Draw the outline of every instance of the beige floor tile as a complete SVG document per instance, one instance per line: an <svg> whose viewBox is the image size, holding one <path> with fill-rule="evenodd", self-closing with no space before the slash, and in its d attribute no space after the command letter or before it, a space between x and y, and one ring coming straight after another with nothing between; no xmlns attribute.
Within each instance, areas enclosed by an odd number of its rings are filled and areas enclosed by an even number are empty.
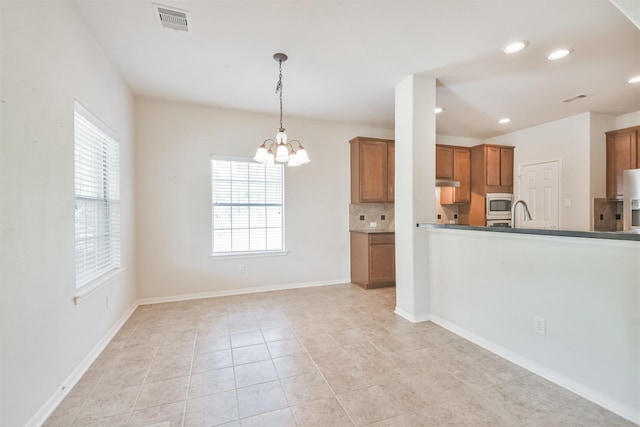
<svg viewBox="0 0 640 427"><path fill-rule="evenodd" d="M184 415L186 402L182 401L165 405L157 406L137 411L134 411L129 419L128 425L135 427L144 427L159 424L163 424L169 427L177 427L181 426Z"/></svg>
<svg viewBox="0 0 640 427"><path fill-rule="evenodd" d="M324 399L292 407L291 409L298 425L304 427L350 427L354 425L336 398L332 398Z"/></svg>
<svg viewBox="0 0 640 427"><path fill-rule="evenodd" d="M89 396L75 420L75 424L81 424L90 422L102 418L123 414L127 414L131 411L133 407L141 387L139 386L132 386L119 389L96 392Z"/></svg>
<svg viewBox="0 0 640 427"><path fill-rule="evenodd" d="M254 331L234 333L231 334L231 344L233 348L246 346L264 343L264 338L260 330L254 330Z"/></svg>
<svg viewBox="0 0 640 427"><path fill-rule="evenodd" d="M518 425L523 425L532 420L549 414L554 408L545 400L529 393L520 386L510 383L506 383L485 389L477 395L481 404L495 412L498 417L500 424L507 425L514 423Z"/></svg>
<svg viewBox="0 0 640 427"><path fill-rule="evenodd" d="M288 408L282 409L253 417L242 419L239 424L243 427L296 427L295 421L290 409Z"/></svg>
<svg viewBox="0 0 640 427"><path fill-rule="evenodd" d="M85 421L79 422L77 419L73 426L92 427L123 427L128 425L127 422L129 416L128 412L124 414L121 414L97 419L90 421Z"/></svg>
<svg viewBox="0 0 640 427"><path fill-rule="evenodd" d="M92 392L96 393L119 389L132 386L141 386L148 371L148 367L142 367L121 365L123 366L116 368L115 367L105 370L100 380Z"/></svg>
<svg viewBox="0 0 640 427"><path fill-rule="evenodd" d="M136 402L134 410L139 410L155 406L159 406L182 401L186 399L189 377L182 377L150 383L145 383Z"/></svg>
<svg viewBox="0 0 640 427"><path fill-rule="evenodd" d="M258 362L236 366L233 368L235 373L236 383L236 388L244 387L260 383L271 381L278 379L275 369L271 360Z"/></svg>
<svg viewBox="0 0 640 427"><path fill-rule="evenodd" d="M636 425L590 402L580 398L580 399L549 414L532 421L526 426L533 427L581 426L589 427L593 426L620 427L632 427Z"/></svg>
<svg viewBox="0 0 640 427"><path fill-rule="evenodd" d="M284 327L266 328L262 329L263 336L266 342L278 341L288 339L295 338L296 336L294 332L291 328L287 326L282 326Z"/></svg>
<svg viewBox="0 0 640 427"><path fill-rule="evenodd" d="M492 356L473 362L471 366L491 376L500 382L507 382L522 377L530 375L532 373L498 356L492 355Z"/></svg>
<svg viewBox="0 0 640 427"><path fill-rule="evenodd" d="M192 374L233 366L233 361L231 349L197 354L193 357Z"/></svg>
<svg viewBox="0 0 640 427"><path fill-rule="evenodd" d="M288 339L271 342L268 342L267 345L272 358L277 358L294 354L299 353L307 353L303 347L297 339L293 338L294 339Z"/></svg>
<svg viewBox="0 0 640 427"><path fill-rule="evenodd" d="M154 382L178 377L187 376L190 374L191 370L192 357L188 356L170 357L172 358L164 357L165 358L158 356L153 362L145 380L147 382Z"/></svg>
<svg viewBox="0 0 640 427"><path fill-rule="evenodd" d="M299 375L314 373L318 371L317 367L311 358L306 353L301 353L273 359L273 363L276 369L279 378L284 378Z"/></svg>
<svg viewBox="0 0 640 427"><path fill-rule="evenodd" d="M197 354L206 353L229 349L231 348L231 343L229 335L223 335L221 336L205 336L199 337L196 341L195 353Z"/></svg>
<svg viewBox="0 0 640 427"><path fill-rule="evenodd" d="M547 403L549 407L556 409L574 402L578 400L579 396L563 388L558 386L543 378L536 375L529 375L514 380L509 383L510 385L518 387L530 395L537 399L541 399Z"/></svg>
<svg viewBox="0 0 640 427"><path fill-rule="evenodd" d="M229 330L231 334L241 333L245 332L254 331L259 331L260 325L257 320L233 321L230 318L229 326Z"/></svg>
<svg viewBox="0 0 640 427"><path fill-rule="evenodd" d="M232 422L238 419L238 408L236 394L236 390L225 392L187 400L184 427L193 427L212 426Z"/></svg>
<svg viewBox="0 0 640 427"><path fill-rule="evenodd" d="M332 397L333 392L319 372L286 378L281 380L281 384L290 406L311 402L315 400Z"/></svg>
<svg viewBox="0 0 640 427"><path fill-rule="evenodd" d="M240 418L250 417L288 407L287 399L278 380L246 387L237 389L238 406Z"/></svg>
<svg viewBox="0 0 640 427"><path fill-rule="evenodd" d="M394 314L395 288L367 290L348 284L326 287L308 288L140 306L52 415L45 425L123 425L130 419L132 425L163 427L181 425L183 416L187 425L289 425L294 417L297 425L341 426L371 422L379 426L516 426L528 423L532 426L628 426L626 421L529 372L490 353L431 322L412 324ZM335 396L336 392L353 415L351 419ZM238 397L242 395L242 411L238 412Z"/></svg>
<svg viewBox="0 0 640 427"><path fill-rule="evenodd" d="M233 365L238 365L250 363L267 360L271 358L271 357L266 344L257 344L248 346L235 348L232 349L233 361Z"/></svg>
<svg viewBox="0 0 640 427"><path fill-rule="evenodd" d="M397 416L402 414L402 410L382 387L378 385L338 395L337 397L351 419L357 426L362 426Z"/></svg>
<svg viewBox="0 0 640 427"><path fill-rule="evenodd" d="M235 389L235 381L233 369L232 367L208 371L192 375L189 387L189 399L222 392Z"/></svg>
<svg viewBox="0 0 640 427"><path fill-rule="evenodd" d="M71 425L74 420L80 411L87 397L71 397L67 396L58 406L48 418L43 425L45 427L59 427Z"/></svg>
<svg viewBox="0 0 640 427"><path fill-rule="evenodd" d="M421 410L428 406L430 401L424 394L424 386L414 379L416 378L406 375L400 377L380 385L380 386L394 403L395 406L403 413L416 412Z"/></svg>

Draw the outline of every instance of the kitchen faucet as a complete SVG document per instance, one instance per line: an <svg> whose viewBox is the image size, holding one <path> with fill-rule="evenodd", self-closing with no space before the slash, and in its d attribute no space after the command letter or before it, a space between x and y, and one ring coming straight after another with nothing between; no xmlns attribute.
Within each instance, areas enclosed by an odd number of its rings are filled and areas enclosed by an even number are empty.
<svg viewBox="0 0 640 427"><path fill-rule="evenodd" d="M522 203L524 210L524 220L529 222L532 218L530 212L526 203L524 200L518 200L513 204L511 214L511 228L516 228L516 209L518 204Z"/></svg>

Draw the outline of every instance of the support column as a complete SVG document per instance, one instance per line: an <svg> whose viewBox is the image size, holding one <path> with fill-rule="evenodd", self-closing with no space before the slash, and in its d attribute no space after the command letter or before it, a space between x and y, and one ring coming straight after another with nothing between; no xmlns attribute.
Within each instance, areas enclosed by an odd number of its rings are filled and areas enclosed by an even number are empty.
<svg viewBox="0 0 640 427"><path fill-rule="evenodd" d="M415 227L418 222L435 222L436 203L435 196L435 150L436 128L435 124L436 82L435 78L423 75L411 75L399 83L395 89L395 154L396 158L395 177L396 188L395 201L396 275L396 313L413 322L426 321L429 317L429 251L427 230Z"/></svg>

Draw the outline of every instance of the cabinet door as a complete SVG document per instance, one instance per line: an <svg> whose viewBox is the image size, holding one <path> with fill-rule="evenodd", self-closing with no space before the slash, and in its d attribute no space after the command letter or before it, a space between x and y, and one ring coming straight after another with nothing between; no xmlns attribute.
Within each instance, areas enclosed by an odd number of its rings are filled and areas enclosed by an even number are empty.
<svg viewBox="0 0 640 427"><path fill-rule="evenodd" d="M606 148L606 191L607 199L623 199L623 171L636 168L637 164L637 131L635 130L621 132L607 135Z"/></svg>
<svg viewBox="0 0 640 427"><path fill-rule="evenodd" d="M460 187L455 188L455 203L468 203L471 199L471 192L470 188L471 182L471 154L470 149L464 148L454 148L453 153L454 164L453 179L460 182Z"/></svg>
<svg viewBox="0 0 640 427"><path fill-rule="evenodd" d="M513 148L500 148L500 185L504 187L508 187L513 187L513 169L514 153ZM507 192L512 192L510 191L504 191ZM507 188L504 190L508 190Z"/></svg>
<svg viewBox="0 0 640 427"><path fill-rule="evenodd" d="M440 146L436 145L436 179L453 179L454 173L454 152L453 147L444 146Z"/></svg>
<svg viewBox="0 0 640 427"><path fill-rule="evenodd" d="M486 186L500 186L501 184L500 180L501 176L500 161L500 147L485 147L486 151L485 152L486 160L485 158L486 176Z"/></svg>
<svg viewBox="0 0 640 427"><path fill-rule="evenodd" d="M369 249L370 263L370 284L377 284L390 283L395 281L395 245L392 243L387 243L385 244L372 244Z"/></svg>
<svg viewBox="0 0 640 427"><path fill-rule="evenodd" d="M375 202L383 203L387 201L388 182L387 179L387 143L380 141L361 141L359 151L360 159L360 175L359 179L360 193L360 203Z"/></svg>
<svg viewBox="0 0 640 427"><path fill-rule="evenodd" d="M393 203L395 199L395 143L387 143L387 177L388 185L387 202Z"/></svg>

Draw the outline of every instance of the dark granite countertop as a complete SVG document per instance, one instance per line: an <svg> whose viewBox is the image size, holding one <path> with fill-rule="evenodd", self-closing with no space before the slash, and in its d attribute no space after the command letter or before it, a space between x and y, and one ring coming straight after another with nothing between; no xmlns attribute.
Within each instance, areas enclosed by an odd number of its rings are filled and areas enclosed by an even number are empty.
<svg viewBox="0 0 640 427"><path fill-rule="evenodd" d="M363 233L368 234L387 233L392 233L396 232L394 230L382 229L366 229L362 230L349 230L350 232Z"/></svg>
<svg viewBox="0 0 640 427"><path fill-rule="evenodd" d="M487 227L443 224L421 223L417 223L416 227L442 229L467 230L515 234L542 235L567 237L590 238L615 240L634 241L640 241L640 232L630 231L607 232L546 229L509 228L495 227Z"/></svg>

